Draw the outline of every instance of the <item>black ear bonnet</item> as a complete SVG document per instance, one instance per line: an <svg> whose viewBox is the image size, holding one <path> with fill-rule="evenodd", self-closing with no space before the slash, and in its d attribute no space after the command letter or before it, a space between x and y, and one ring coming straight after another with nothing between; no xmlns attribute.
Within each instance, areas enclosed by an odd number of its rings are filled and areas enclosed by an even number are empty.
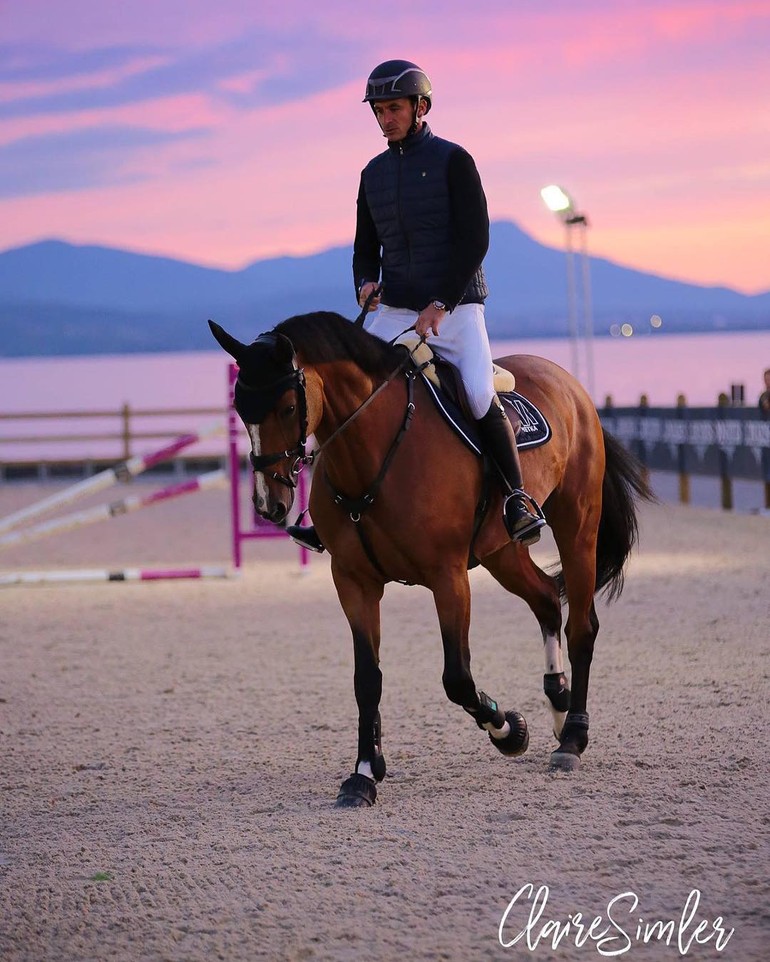
<svg viewBox="0 0 770 962"><path fill-rule="evenodd" d="M293 344L283 335L270 332L259 336L249 347L239 366L239 374L234 387L234 405L242 420L248 424L260 424L274 408L279 399L287 390L298 387L301 374L295 365Z"/></svg>

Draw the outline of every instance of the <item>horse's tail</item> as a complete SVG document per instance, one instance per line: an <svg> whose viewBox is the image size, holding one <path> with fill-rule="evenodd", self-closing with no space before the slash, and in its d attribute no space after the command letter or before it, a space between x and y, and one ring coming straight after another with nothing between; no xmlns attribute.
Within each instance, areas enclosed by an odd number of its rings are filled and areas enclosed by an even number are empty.
<svg viewBox="0 0 770 962"><path fill-rule="evenodd" d="M603 428L606 464L602 490L602 509L598 531L597 550L597 568L595 592L604 589L608 600L613 600L621 594L624 583L624 567L630 553L638 538L637 501L642 500L653 502L657 499L649 485L643 466L636 457Z"/></svg>
<svg viewBox="0 0 770 962"><path fill-rule="evenodd" d="M621 594L624 583L624 570L627 559L638 538L637 502L641 500L653 502L658 501L646 478L643 465L618 441L603 428L603 435L606 464L602 485L602 508L598 531L596 554L596 575L595 592L604 590L608 600L616 599ZM560 569L556 575L557 584L562 598L567 597L563 575Z"/></svg>

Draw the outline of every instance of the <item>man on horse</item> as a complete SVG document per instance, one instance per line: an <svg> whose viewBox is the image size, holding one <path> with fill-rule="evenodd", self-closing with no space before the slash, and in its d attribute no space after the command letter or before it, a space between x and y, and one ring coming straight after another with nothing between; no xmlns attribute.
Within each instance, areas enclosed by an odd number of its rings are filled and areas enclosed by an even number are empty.
<svg viewBox="0 0 770 962"><path fill-rule="evenodd" d="M366 328L373 334L390 342L411 327L424 338L433 335L432 344L438 354L458 368L487 453L497 465L508 493L504 500L504 523L512 540L529 546L537 541L545 521L524 491L515 433L493 388L493 365L484 316L484 302L488 293L482 265L490 241L486 198L473 158L462 147L433 135L424 118L432 107L432 88L429 78L419 66L406 60L389 60L376 67L368 79L364 103L369 103L389 146L362 170L358 196L353 271L359 305L377 312ZM314 528L288 527L294 540L316 551L324 550Z"/></svg>

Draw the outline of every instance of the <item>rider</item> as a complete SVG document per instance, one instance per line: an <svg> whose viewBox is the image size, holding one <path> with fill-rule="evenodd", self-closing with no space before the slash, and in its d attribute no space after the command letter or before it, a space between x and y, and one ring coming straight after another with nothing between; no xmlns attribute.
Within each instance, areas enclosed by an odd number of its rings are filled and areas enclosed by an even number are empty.
<svg viewBox="0 0 770 962"><path fill-rule="evenodd" d="M462 147L434 136L424 119L432 104L431 81L420 67L406 60L389 60L376 67L368 79L365 100L370 105L389 146L362 171L358 195L353 267L358 302L362 306L380 285L382 293L372 298L368 310L377 312L366 328L384 340L392 340L411 326L422 336L433 335L432 344L440 355L458 367L485 449L498 466L508 492L504 502L504 522L512 540L527 545L535 543L545 522L523 490L520 463L513 429L493 388L493 365L484 316L484 301L488 292L481 264L490 242L486 199L473 158ZM292 527L287 530L297 542L317 551L324 549L313 528Z"/></svg>

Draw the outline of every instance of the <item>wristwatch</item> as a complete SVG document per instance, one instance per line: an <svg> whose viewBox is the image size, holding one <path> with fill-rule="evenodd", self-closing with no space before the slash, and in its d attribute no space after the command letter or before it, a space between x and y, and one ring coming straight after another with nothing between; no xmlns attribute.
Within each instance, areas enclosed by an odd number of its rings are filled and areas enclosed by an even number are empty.
<svg viewBox="0 0 770 962"><path fill-rule="evenodd" d="M438 310L443 311L448 311L447 305L443 302L439 300L432 300L432 306Z"/></svg>

